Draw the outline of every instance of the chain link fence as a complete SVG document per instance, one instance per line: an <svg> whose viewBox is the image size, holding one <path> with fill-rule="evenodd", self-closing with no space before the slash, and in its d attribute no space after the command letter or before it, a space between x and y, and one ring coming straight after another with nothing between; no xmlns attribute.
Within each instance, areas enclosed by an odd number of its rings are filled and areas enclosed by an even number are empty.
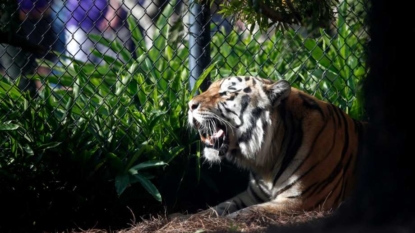
<svg viewBox="0 0 415 233"><path fill-rule="evenodd" d="M110 184L120 196L131 184L140 183L151 199L160 201L171 191L162 185L176 177L181 182L180 175L187 165L183 161L190 157L200 158L197 148L198 139L186 126L187 101L197 90L191 87L200 85L199 77L213 80L231 75L255 75L275 80L286 79L296 87L339 106L355 118L362 117L361 100L357 94L360 81L366 74L364 47L369 39L364 22L366 5L362 0L341 0L334 10L336 16L329 29L311 31L294 24L282 31L273 26L266 32L259 31L258 27L245 24L241 21L224 17L219 13L221 1L216 1L209 9L203 6L193 11L193 3L186 0L35 0L1 0L0 87L0 165L3 170L3 189L15 190L14 182L22 182L33 190L75 189L83 182L101 190L90 182ZM71 181L58 183L65 178L66 173ZM42 182L30 182L41 176ZM200 166L199 162L191 166Z"/></svg>
<svg viewBox="0 0 415 233"><path fill-rule="evenodd" d="M359 81L365 74L363 51L364 45L368 40L363 21L365 14L365 3L361 0L342 0L334 10L336 16L329 29L308 31L304 28L294 25L282 32L273 26L266 32L260 32L256 26L252 32L247 29L252 27L238 20L223 17L219 12L221 1L215 1L210 9L200 9L192 13L190 3L184 0L165 1L135 0L95 0L78 1L74 0L15 0L5 0L2 4L2 35L4 44L0 45L0 67L3 85L1 89L3 101L10 96L13 90L4 87L16 87L21 91L28 91L32 96L43 95L46 86L50 87L51 96L58 94L66 97L83 91L87 88L76 83L80 71L74 70L73 64L77 63L76 69L82 70L87 80L93 84L88 90L92 96L105 99L105 95L98 94L110 88L118 81L128 87L120 74L133 70L143 75L144 83L152 77L169 92L169 83L180 75L180 86L184 88L189 78L191 88L204 69L210 64L216 64L209 76L213 79L233 75L258 75L266 78L288 80L295 86L339 106L355 117L360 117L356 95ZM129 93L129 97L138 95L141 101L152 101L152 93L138 93ZM176 100L177 96L173 96L163 104L167 106L172 101Z"/></svg>

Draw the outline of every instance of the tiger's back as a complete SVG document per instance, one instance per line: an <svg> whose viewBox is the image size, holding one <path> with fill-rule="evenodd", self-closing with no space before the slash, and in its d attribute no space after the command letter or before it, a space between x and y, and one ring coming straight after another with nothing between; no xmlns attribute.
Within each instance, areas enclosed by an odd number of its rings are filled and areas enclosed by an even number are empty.
<svg viewBox="0 0 415 233"><path fill-rule="evenodd" d="M366 123L354 120L336 106L316 98L290 86L286 81L274 82L256 77L231 77L214 82L207 91L193 98L189 103L189 124L198 129L205 145L204 154L208 161L216 162L225 157L239 166L251 170L251 179L246 191L214 207L219 214L238 213L245 209L272 212L300 210L327 209L335 208L348 197L354 188L356 159L359 153L362 135Z"/></svg>
<svg viewBox="0 0 415 233"><path fill-rule="evenodd" d="M301 209L330 209L336 207L350 195L355 184L355 169L357 156L360 152L359 146L365 123L353 119L336 106L320 100L292 87L291 92L286 101L279 106L281 109L275 112L276 122L281 122L274 130L274 135L281 135L277 132L284 130L285 134L274 141L281 149L280 154L284 154L280 167L275 170L279 170L273 177L273 187L282 187L273 191L273 198L301 199Z"/></svg>

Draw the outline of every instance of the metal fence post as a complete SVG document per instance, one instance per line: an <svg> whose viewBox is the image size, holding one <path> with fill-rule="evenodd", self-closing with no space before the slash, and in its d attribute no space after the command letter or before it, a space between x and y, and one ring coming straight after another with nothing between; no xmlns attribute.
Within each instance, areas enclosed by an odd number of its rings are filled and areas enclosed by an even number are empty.
<svg viewBox="0 0 415 233"><path fill-rule="evenodd" d="M190 89L193 89L195 83L198 78L203 72L204 69L207 68L210 63L210 42L211 38L210 31L210 21L211 17L209 3L208 1L205 1L201 4L197 3L196 0L190 0L191 13L190 16L190 33L189 37L190 55L189 59L190 79ZM209 82L209 77L207 77L200 87L202 90L206 90L208 86Z"/></svg>

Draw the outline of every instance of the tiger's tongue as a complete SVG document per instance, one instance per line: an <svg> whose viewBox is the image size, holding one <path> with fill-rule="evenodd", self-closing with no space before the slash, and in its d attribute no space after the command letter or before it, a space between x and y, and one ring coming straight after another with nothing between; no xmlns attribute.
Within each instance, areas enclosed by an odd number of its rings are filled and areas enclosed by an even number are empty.
<svg viewBox="0 0 415 233"><path fill-rule="evenodd" d="M214 146L212 145L214 145L216 140L222 136L224 135L224 131L221 129L220 129L212 135L207 135L209 136L205 137L201 135L201 137L202 141L206 144Z"/></svg>

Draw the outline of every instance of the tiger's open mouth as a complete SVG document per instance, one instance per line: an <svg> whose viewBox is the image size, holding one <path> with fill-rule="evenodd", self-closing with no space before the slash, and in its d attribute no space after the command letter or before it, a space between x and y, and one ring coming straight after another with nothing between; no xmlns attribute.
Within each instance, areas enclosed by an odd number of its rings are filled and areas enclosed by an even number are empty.
<svg viewBox="0 0 415 233"><path fill-rule="evenodd" d="M194 118L193 122L195 127L199 132L200 138L203 143L204 143L205 147L211 148L219 151L219 155L223 156L227 152L229 140L227 136L226 127L218 121L215 120L210 126L212 127L205 127L207 126L202 127L200 123L196 120Z"/></svg>

